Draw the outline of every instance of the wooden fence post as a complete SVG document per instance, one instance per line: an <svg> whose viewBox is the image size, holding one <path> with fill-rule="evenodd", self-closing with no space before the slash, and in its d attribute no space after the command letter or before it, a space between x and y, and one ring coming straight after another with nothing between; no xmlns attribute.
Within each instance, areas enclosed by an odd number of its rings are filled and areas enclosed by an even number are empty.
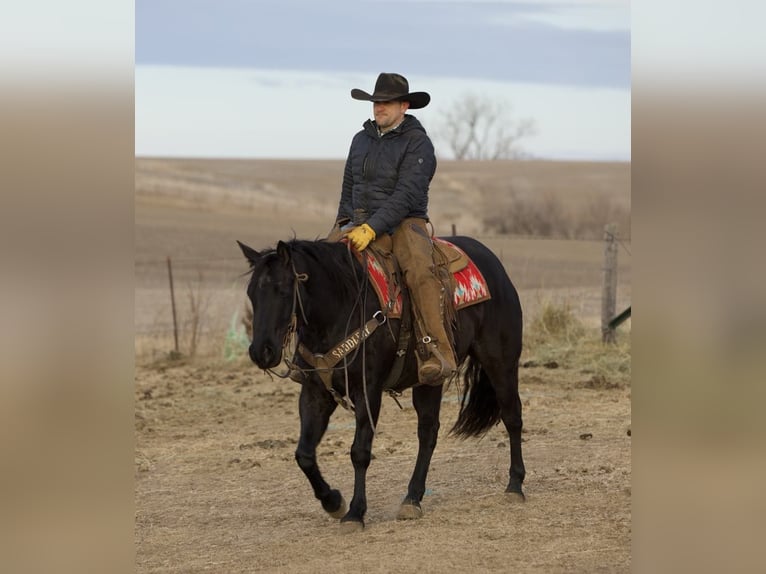
<svg viewBox="0 0 766 574"><path fill-rule="evenodd" d="M456 237L456 224L452 223L451 228L453 238L455 235Z"/></svg>
<svg viewBox="0 0 766 574"><path fill-rule="evenodd" d="M614 343L616 339L614 330L609 325L616 312L617 268L617 225L612 223L605 226L604 241L605 239L602 296L601 321L602 339L603 343Z"/></svg>
<svg viewBox="0 0 766 574"><path fill-rule="evenodd" d="M171 299L172 309L173 322L174 334L174 345L175 354L179 355L178 333L176 309L172 269L171 260L170 256L167 256L167 264L169 279Z"/></svg>

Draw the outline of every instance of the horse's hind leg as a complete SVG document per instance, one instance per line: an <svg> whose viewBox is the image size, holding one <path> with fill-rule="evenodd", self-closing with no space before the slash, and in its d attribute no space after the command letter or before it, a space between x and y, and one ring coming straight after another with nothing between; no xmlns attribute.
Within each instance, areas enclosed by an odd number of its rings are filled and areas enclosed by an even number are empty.
<svg viewBox="0 0 766 574"><path fill-rule="evenodd" d="M510 443L510 457L509 482L505 492L514 494L520 500L526 499L521 488L525 477L525 469L522 455L521 436L523 423L522 418L522 403L519 395L518 380L518 359L511 364L498 369L490 369L489 376L494 388L500 409L501 417L509 435Z"/></svg>
<svg viewBox="0 0 766 574"><path fill-rule="evenodd" d="M316 448L327 428L330 417L337 405L330 395L312 381L307 381L302 388L299 401L299 408L301 424L300 438L295 454L296 461L308 479L314 491L315 496L321 503L324 510L335 518L340 518L346 513L346 503L339 491L331 488L321 475L316 459Z"/></svg>
<svg viewBox="0 0 766 574"><path fill-rule="evenodd" d="M442 391L442 386L421 385L413 388L413 403L418 416L418 435L419 447L415 467L408 488L408 492L400 507L397 517L399 519L413 519L422 517L421 502L425 492L425 483L431 460L437 441L438 431L440 427L439 415L440 411Z"/></svg>

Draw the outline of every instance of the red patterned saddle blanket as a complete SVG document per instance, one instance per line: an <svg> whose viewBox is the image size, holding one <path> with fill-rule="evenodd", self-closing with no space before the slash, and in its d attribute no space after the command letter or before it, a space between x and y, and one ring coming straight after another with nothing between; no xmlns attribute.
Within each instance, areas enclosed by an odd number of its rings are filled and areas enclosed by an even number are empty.
<svg viewBox="0 0 766 574"><path fill-rule="evenodd" d="M435 248L443 259L451 275L452 298L455 311L487 300L491 297L487 283L480 270L464 251L449 241L433 237ZM393 254L376 240L367 252L366 262L369 276L381 305L381 309L389 309L387 314L389 318L400 318L403 305L400 279L397 274Z"/></svg>

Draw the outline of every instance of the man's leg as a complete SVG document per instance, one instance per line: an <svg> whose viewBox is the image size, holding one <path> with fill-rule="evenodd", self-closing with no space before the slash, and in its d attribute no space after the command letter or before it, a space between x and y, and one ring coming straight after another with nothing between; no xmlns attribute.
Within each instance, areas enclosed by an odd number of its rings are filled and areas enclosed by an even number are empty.
<svg viewBox="0 0 766 574"><path fill-rule="evenodd" d="M430 353L426 359L420 362L419 371L419 379L421 383L435 385L442 384L445 378L451 376L456 370L456 359L445 327L444 314L444 289L435 272L433 257L433 247L425 220L417 218L408 218L401 223L393 234L393 249L404 275L404 281L408 288L412 299L420 341Z"/></svg>

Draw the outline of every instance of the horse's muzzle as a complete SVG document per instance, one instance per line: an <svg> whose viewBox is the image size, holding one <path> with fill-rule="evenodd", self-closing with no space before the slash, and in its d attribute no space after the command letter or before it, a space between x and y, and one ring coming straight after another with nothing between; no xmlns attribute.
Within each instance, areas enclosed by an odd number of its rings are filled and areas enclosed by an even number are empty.
<svg viewBox="0 0 766 574"><path fill-rule="evenodd" d="M252 361L261 369L267 369L277 367L281 361L281 350L268 343L258 346L251 344L249 347L249 355Z"/></svg>

